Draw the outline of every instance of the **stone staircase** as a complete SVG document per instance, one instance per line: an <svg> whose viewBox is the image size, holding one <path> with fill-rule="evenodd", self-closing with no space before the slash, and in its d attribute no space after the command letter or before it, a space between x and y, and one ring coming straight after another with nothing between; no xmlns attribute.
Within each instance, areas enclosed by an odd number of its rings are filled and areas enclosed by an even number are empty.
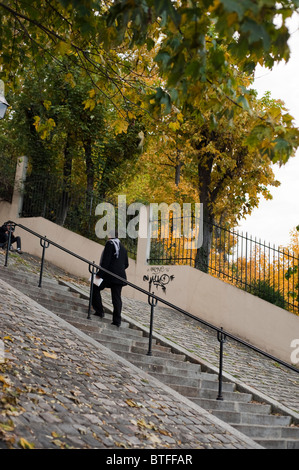
<svg viewBox="0 0 299 470"><path fill-rule="evenodd" d="M148 330L124 315L121 329L111 325L112 315L107 311L103 319L93 316L87 320L88 304L88 294L77 287L65 281L52 279L44 277L42 287L38 287L38 275L21 272L9 267L0 267L0 278L105 346L192 401L249 437L266 449L299 449L299 422L296 418L296 413L286 413L285 408L279 413L276 406L273 410L270 399L268 403L259 403L253 394L239 390L235 383L224 379L222 391L223 401L217 400L218 390L218 375L204 370L201 364L180 349L159 337L153 338L151 356L147 355L148 349Z"/></svg>

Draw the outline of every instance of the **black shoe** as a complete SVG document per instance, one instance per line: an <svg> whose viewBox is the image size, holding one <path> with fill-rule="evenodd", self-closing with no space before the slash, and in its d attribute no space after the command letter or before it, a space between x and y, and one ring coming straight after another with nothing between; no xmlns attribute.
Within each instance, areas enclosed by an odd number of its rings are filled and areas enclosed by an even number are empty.
<svg viewBox="0 0 299 470"><path fill-rule="evenodd" d="M105 314L103 313L95 312L94 315L100 317L100 318L104 318L105 316Z"/></svg>
<svg viewBox="0 0 299 470"><path fill-rule="evenodd" d="M120 324L118 324L113 322L110 324L118 327L120 327Z"/></svg>

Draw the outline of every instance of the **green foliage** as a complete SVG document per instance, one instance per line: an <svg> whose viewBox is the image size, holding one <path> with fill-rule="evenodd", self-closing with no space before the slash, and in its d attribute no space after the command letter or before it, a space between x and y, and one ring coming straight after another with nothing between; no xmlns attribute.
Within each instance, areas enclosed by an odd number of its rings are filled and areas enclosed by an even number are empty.
<svg viewBox="0 0 299 470"><path fill-rule="evenodd" d="M299 269L298 265L294 265L293 267L289 267L285 274L285 279L289 281L290 280L292 279L291 284L293 288L293 290L289 291L288 294L291 297L295 300L299 300L298 291L299 286L298 281L298 269ZM294 277L297 273L296 280L296 282L294 282Z"/></svg>
<svg viewBox="0 0 299 470"><path fill-rule="evenodd" d="M109 196L112 197L116 195L118 189L121 185L125 187L134 175L134 170L140 156L141 150L139 146L140 142L139 134L144 128L142 121L134 120L129 125L126 132L123 132L115 136L111 135L111 138L105 142L105 144L100 167L101 177L97 185L97 191L101 197Z"/></svg>
<svg viewBox="0 0 299 470"><path fill-rule="evenodd" d="M13 133L13 122L11 112L7 112L5 119L0 120L0 199L2 199L11 202L13 191L14 186L15 174L17 162L20 157L20 153L16 150L15 145L15 139Z"/></svg>
<svg viewBox="0 0 299 470"><path fill-rule="evenodd" d="M10 139L16 155L26 154L29 159L29 173L26 178L36 184L36 176L42 181L46 176L48 182L52 182L52 188L47 184L42 186L42 195L48 194L48 201L54 203L47 217L63 223L68 223L68 219L77 217L69 212L70 208L69 203L72 188L77 187L82 194L95 192L94 197L99 194L103 197L113 194L114 188L131 177L134 165L140 154L140 139L139 134L143 126L137 119L132 119L126 131L116 133L113 124L116 119L116 113L105 100L96 97L93 82L89 76L83 77L65 56L60 63L47 64L38 71L27 69L27 74L22 86L22 94L9 96L13 111L5 133L5 139ZM89 208L85 205L84 201L77 206L77 215L82 226L84 211L89 214ZM59 203L52 201L51 192L56 192L65 207L60 208ZM60 189L56 191L55 181L60 184ZM39 216L43 214L44 209L40 208ZM61 217L57 217L60 210Z"/></svg>
<svg viewBox="0 0 299 470"><path fill-rule="evenodd" d="M269 1L203 0L192 2L165 0L120 0L109 2L62 0L25 2L17 0L12 4L0 3L0 25L2 78L12 86L17 84L21 73L34 63L37 68L46 62L59 61L62 56L70 58L74 66L79 67L83 75L92 74L96 77L95 84L98 94L108 97L116 106L119 98L143 108L144 103L155 100L157 113L170 111L173 104L182 108L186 103L192 103L194 94L214 89L220 97L221 93L237 105L248 107L245 88L241 89L238 79L239 72L253 73L257 63L272 67L276 62L289 59L288 32L286 22L298 8L298 0ZM277 143L277 152L281 149L288 155L287 145L280 137ZM287 132L283 138L288 141Z"/></svg>
<svg viewBox="0 0 299 470"><path fill-rule="evenodd" d="M282 308L286 308L286 302L281 292L276 288L271 285L271 281L267 279L261 280L260 278L259 280L255 280L251 282L250 288L249 292L252 294L257 296L264 300L265 300L277 306Z"/></svg>
<svg viewBox="0 0 299 470"><path fill-rule="evenodd" d="M32 161L40 171L53 172L53 168L65 178L79 174L85 168L86 188L98 186L105 195L115 182L125 179L138 156L136 130L147 111L155 123L164 126L164 120L176 113L188 121L191 115L198 142L192 146L197 151L204 148L207 156L199 161L202 171L209 163L207 155L218 156L214 161L217 178L204 181L211 187L215 182L215 192L243 178L243 188L247 198L240 192L229 196L244 207L253 207L257 202L256 193L248 192L250 173L254 181L259 178L252 169L244 175L238 164L220 149L222 141L228 140L223 131L224 126L233 134L236 130L236 121L244 111L248 114L246 139L238 140L249 156L258 151L261 165L263 159L284 163L293 155L299 144L299 133L291 117L281 105L267 98L262 106L256 106L255 94L249 90L256 65L261 64L271 68L275 63L289 58L288 33L286 22L299 7L298 0L269 1L201 0L194 2L166 0L120 0L104 2L71 0L37 1L25 2L17 0L13 3L0 2L1 76L13 92L12 106L17 110L19 105L26 111L15 118L19 148L32 156ZM203 127L207 127L208 141L203 145L199 134ZM178 130L181 125L178 119L172 119L172 130ZM184 140L185 132L184 128L178 139ZM265 183L258 185L258 191L263 191ZM124 140L130 148L124 150ZM224 157L224 167L220 161L220 156ZM233 172L236 179L229 178Z"/></svg>

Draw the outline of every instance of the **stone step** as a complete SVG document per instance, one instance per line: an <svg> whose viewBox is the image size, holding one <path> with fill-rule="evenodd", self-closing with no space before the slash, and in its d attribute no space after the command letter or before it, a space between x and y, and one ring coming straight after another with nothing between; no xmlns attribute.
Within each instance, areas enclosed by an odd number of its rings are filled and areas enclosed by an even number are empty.
<svg viewBox="0 0 299 470"><path fill-rule="evenodd" d="M24 283L18 285L17 288L26 295L35 300L39 302L42 302L46 305L63 306L67 303L70 309L70 305L75 305L79 307L88 304L85 300L80 298L78 294L71 293L71 292L66 290L60 291L59 287L53 288L53 289L33 287ZM9 283L14 287L16 287L13 283Z"/></svg>
<svg viewBox="0 0 299 470"><path fill-rule="evenodd" d="M212 413L219 418L224 421L232 425L235 424L242 424L270 426L288 426L291 422L290 417L286 416L282 416L263 414L253 413L239 412L233 411L213 410Z"/></svg>
<svg viewBox="0 0 299 470"><path fill-rule="evenodd" d="M108 334L109 332L112 340L113 338L116 343L116 345L119 338L118 331L119 333L119 328L114 325L111 325L111 323L104 323L98 326L86 324L84 324L81 322L76 322L76 320L68 320L68 322L76 328L81 330L82 331L95 339L96 339L96 335L100 335L98 337L99 341L101 338L100 334L103 331ZM129 328L124 329L122 325L121 327L124 331Z"/></svg>
<svg viewBox="0 0 299 470"><path fill-rule="evenodd" d="M112 334L109 335L102 332L98 333L90 332L88 334L99 342L112 350L116 350L120 349L120 345L123 351L131 351L132 348L137 342L141 348L145 351L147 351L147 342L137 341L133 338L121 338L119 335L116 339L116 334L112 336ZM152 344L152 348L157 352L157 354L161 351L159 345Z"/></svg>
<svg viewBox="0 0 299 470"><path fill-rule="evenodd" d="M49 284L46 286L38 287L38 285L33 285L30 281L22 280L15 280L8 278L9 279L4 278L7 283L13 287L17 288L17 289L31 297L31 295L42 295L46 297L50 295L56 294L59 298L66 295L79 298L79 294L74 293L70 292L67 288L61 289L58 283Z"/></svg>
<svg viewBox="0 0 299 470"><path fill-rule="evenodd" d="M192 399L194 402L203 408L213 413L213 412L218 410L221 411L231 411L249 413L256 413L260 414L264 413L267 414L271 412L271 405L249 402L232 401L224 400L207 399L203 398Z"/></svg>
<svg viewBox="0 0 299 470"><path fill-rule="evenodd" d="M33 287L38 287L40 276L39 278L39 274L29 273L23 270L22 270L21 274L19 270L13 270L10 268L0 267L0 274L2 278L6 280L9 284L10 282L15 284L13 285L19 284L17 285L26 284L30 285ZM57 279L47 277L43 277L40 289L51 288L60 286L60 290L70 290L67 286L60 284Z"/></svg>
<svg viewBox="0 0 299 470"><path fill-rule="evenodd" d="M252 401L252 395L249 393L242 393L235 391L236 392L222 391L222 396L224 401L232 401L248 403ZM218 390L214 389L200 389L197 395L196 396L184 395L188 398L196 403L196 399L201 398L216 400L218 396Z"/></svg>
<svg viewBox="0 0 299 470"><path fill-rule="evenodd" d="M96 340L100 340L98 341L105 340L105 339L109 340L109 338L113 337L116 342L121 338L124 337L124 325L122 324L120 328L118 328L110 324L110 321L109 323L103 324L100 326L101 330L97 332L92 332L92 337ZM141 339L143 344L144 344L146 348L147 341L143 341L143 337L136 334L132 332L130 328L126 328L125 331L125 337L132 340L134 343L134 341L138 341Z"/></svg>
<svg viewBox="0 0 299 470"><path fill-rule="evenodd" d="M111 340L112 341L106 341L98 340L98 342L112 351L116 352L117 354L122 355L123 352L128 352L131 350L131 346L130 344L118 343L116 346L115 341ZM93 333L89 335L92 337L94 337Z"/></svg>
<svg viewBox="0 0 299 470"><path fill-rule="evenodd" d="M138 348L144 354L148 349L148 338L142 336L142 332L139 330L132 330L127 322L122 322L120 329L111 324L112 315L106 315L111 318L106 318L100 319L96 317L90 320L86 317L79 318L76 314L72 313L68 315L63 314L59 316L66 320L74 326L88 334L101 343L107 345L107 347L116 347L121 344L128 344L128 351L134 348ZM170 348L157 344L155 339L152 340L152 348L155 353L169 353ZM123 331L124 327L125 329L125 337Z"/></svg>
<svg viewBox="0 0 299 470"><path fill-rule="evenodd" d="M281 438L290 439L299 439L299 427L295 427L287 426L289 427L279 426L271 426L252 424L235 424L234 426L237 430L246 435L252 438L256 438L261 439L261 438L272 439L283 439Z"/></svg>
<svg viewBox="0 0 299 470"><path fill-rule="evenodd" d="M217 398L218 394L218 384L214 382L206 383L201 383L200 387L184 385L185 384L178 384L171 382L163 381L166 385L172 388L178 392L182 395L188 397L191 401L195 398L205 396L211 398ZM231 391L227 391L223 389L222 394L225 400L225 397L231 397L230 399L234 400L233 393L235 392ZM246 401L245 396L239 399Z"/></svg>
<svg viewBox="0 0 299 470"><path fill-rule="evenodd" d="M36 287L27 287L25 284L20 287L20 290L25 292L28 296L37 298L47 300L55 301L57 305L59 304L63 304L65 301L74 303L76 305L81 306L88 305L88 301L84 299L80 298L79 294L74 293L67 290L61 291L59 287L57 287L50 289L44 287L40 288Z"/></svg>
<svg viewBox="0 0 299 470"><path fill-rule="evenodd" d="M267 449L295 449L299 449L299 440L297 439L268 439L264 438L264 439L255 438L254 440L263 447Z"/></svg>
<svg viewBox="0 0 299 470"><path fill-rule="evenodd" d="M130 344L147 347L148 345L148 340L146 337L132 334L131 335L127 334L130 333L130 329L126 330L126 333L125 338L121 329L115 329L114 328L115 332L113 335L113 339L117 340L117 342L124 340L126 340L124 341L130 340ZM95 334L95 339L99 338L99 341L110 341L111 339L111 334L110 330L108 333L104 328L100 333ZM156 340L153 340L152 344L156 344Z"/></svg>
<svg viewBox="0 0 299 470"><path fill-rule="evenodd" d="M56 302L52 300L42 299L37 299L36 301L41 304L46 308L59 316L66 314L66 312L71 312L68 314L76 316L80 318L87 318L88 314L88 304L79 305L74 303L70 301L64 302ZM92 314L91 312L91 316L93 316Z"/></svg>
<svg viewBox="0 0 299 470"><path fill-rule="evenodd" d="M30 295L31 298L44 307L49 310L56 314L63 313L62 308L64 309L64 312L69 312L82 313L87 319L88 309L88 305L81 303L80 299L63 298L56 299L55 295L51 296L44 297L40 294L38 295ZM25 294L28 295L28 293Z"/></svg>
<svg viewBox="0 0 299 470"><path fill-rule="evenodd" d="M152 350L152 356L155 357L159 357L164 360L171 359L173 358L173 354L172 352L164 351L159 348L155 348L153 345ZM148 349L147 347L143 347L137 346L132 345L130 352L138 355L140 361L140 357L143 357L148 355ZM184 361L184 356L182 355L176 355L176 360L180 361ZM113 350L115 352L117 352L117 344L116 344Z"/></svg>
<svg viewBox="0 0 299 470"><path fill-rule="evenodd" d="M207 374L202 374L197 378L181 376L178 374L173 375L167 374L163 374L154 372L151 375L170 386L174 385L175 386L191 387L197 390L200 388L205 388L214 390L218 389L218 381L213 378L212 373L210 378ZM235 389L235 385L228 382L223 382L223 390L229 391L233 391Z"/></svg>
<svg viewBox="0 0 299 470"><path fill-rule="evenodd" d="M182 362L178 367L169 366L168 364L164 362L160 364L148 364L143 361L135 361L135 365L141 369L149 373L153 372L169 374L177 374L181 376L190 377L197 377L201 372L201 368L200 364L191 363L186 361Z"/></svg>
<svg viewBox="0 0 299 470"><path fill-rule="evenodd" d="M174 367L179 367L183 366L188 363L181 360L182 359L178 360L173 355L169 358L161 357L153 355L154 356L149 356L146 354L142 354L142 355L135 352L131 352L123 354L122 353L122 358L123 357L134 364L136 360L138 362L142 361L146 364L167 365Z"/></svg>
<svg viewBox="0 0 299 470"><path fill-rule="evenodd" d="M97 328L98 327L104 328L112 323L112 316L106 313L104 318L96 317L98 316L92 315L88 319L88 308L84 311L77 310L69 310L64 313L59 313L59 317L63 318L65 320L70 322L74 321L79 324L80 322L84 327L84 325ZM120 328L123 329L129 329L129 325L127 322L123 321ZM135 336L139 336L143 335L135 332L133 333Z"/></svg>

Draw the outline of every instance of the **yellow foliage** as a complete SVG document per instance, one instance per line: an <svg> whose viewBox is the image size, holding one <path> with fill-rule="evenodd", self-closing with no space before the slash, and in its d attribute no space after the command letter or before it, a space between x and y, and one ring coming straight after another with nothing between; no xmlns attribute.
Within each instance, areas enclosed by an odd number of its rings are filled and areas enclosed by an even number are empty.
<svg viewBox="0 0 299 470"><path fill-rule="evenodd" d="M113 126L115 133L115 134L119 134L123 132L125 133L126 132L128 127L128 123L127 121L123 119L119 119L119 120L114 121Z"/></svg>
<svg viewBox="0 0 299 470"><path fill-rule="evenodd" d="M70 73L67 73L65 77L65 81L71 85L73 89L76 85L76 83L74 79L73 74L69 72Z"/></svg>
<svg viewBox="0 0 299 470"><path fill-rule="evenodd" d="M84 106L84 110L89 109L92 111L95 107L96 105L96 101L94 99L90 98L87 98L89 99L83 101Z"/></svg>
<svg viewBox="0 0 299 470"><path fill-rule="evenodd" d="M68 43L65 41L60 41L56 44L55 51L56 53L60 55L64 55L71 52L72 47L70 43Z"/></svg>
<svg viewBox="0 0 299 470"><path fill-rule="evenodd" d="M180 124L177 120L176 122L170 122L169 125L168 125L171 130L174 131L178 130L180 128Z"/></svg>
<svg viewBox="0 0 299 470"><path fill-rule="evenodd" d="M43 102L45 108L47 109L45 110L49 110L51 106L52 103L50 102L52 101L46 100Z"/></svg>

